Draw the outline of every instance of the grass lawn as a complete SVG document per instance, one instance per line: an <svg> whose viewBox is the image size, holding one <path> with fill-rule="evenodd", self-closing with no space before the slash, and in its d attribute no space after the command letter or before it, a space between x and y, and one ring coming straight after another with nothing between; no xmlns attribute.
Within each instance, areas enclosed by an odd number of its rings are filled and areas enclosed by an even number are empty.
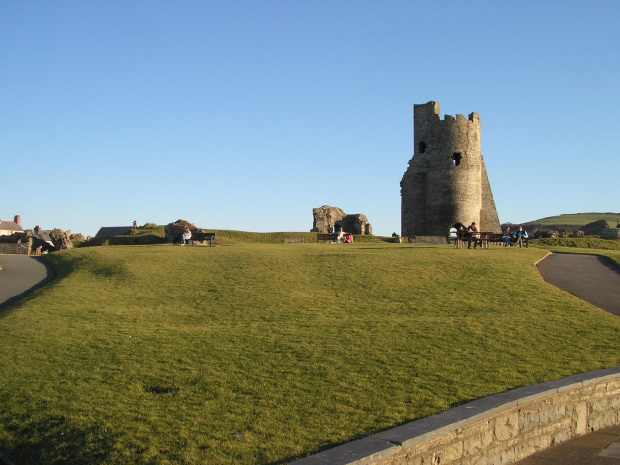
<svg viewBox="0 0 620 465"><path fill-rule="evenodd" d="M239 243L211 248L159 245L80 248L48 255L60 275L57 280L0 313L0 451L17 464L276 464L450 408L470 400L517 387L620 364L620 320L545 283L532 265L548 251L532 247L525 249L458 250L446 245L419 246L378 243L348 245Z"/></svg>

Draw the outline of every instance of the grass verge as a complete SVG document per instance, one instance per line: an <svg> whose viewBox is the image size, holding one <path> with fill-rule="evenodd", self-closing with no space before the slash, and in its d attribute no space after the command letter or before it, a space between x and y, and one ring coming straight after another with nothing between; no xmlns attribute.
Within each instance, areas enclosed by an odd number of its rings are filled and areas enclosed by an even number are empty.
<svg viewBox="0 0 620 465"><path fill-rule="evenodd" d="M81 248L47 255L58 271L59 279L0 313L0 406L0 449L16 463L163 464L278 464L496 392L604 367L620 365L620 320L545 283L532 264L547 252L542 249L457 250L449 246L419 246L375 243L347 245L315 244L252 244L239 241L232 247L127 246Z"/></svg>

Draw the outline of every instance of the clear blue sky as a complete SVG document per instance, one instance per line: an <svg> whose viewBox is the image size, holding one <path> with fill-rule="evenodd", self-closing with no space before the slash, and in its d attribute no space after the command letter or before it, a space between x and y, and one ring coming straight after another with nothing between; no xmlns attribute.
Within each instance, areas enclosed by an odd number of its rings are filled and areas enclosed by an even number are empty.
<svg viewBox="0 0 620 465"><path fill-rule="evenodd" d="M23 227L63 228L93 236L101 226L130 225L133 220L163 224L182 218L206 228L254 231L309 231L312 226L312 209L326 204L368 216L376 235L400 232L400 181L413 152L413 104L439 101L443 114L481 114L483 151L500 219L516 223L564 213L620 211L620 31L620 1L324 1L76 1L5 1L0 4L0 95L1 219L21 214Z"/></svg>

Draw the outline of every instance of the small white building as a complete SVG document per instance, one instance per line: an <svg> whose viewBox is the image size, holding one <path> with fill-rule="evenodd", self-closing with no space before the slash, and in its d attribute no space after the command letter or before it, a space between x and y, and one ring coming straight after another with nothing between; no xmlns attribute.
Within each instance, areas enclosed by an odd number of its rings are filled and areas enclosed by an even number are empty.
<svg viewBox="0 0 620 465"><path fill-rule="evenodd" d="M0 220L0 236L8 236L17 233L23 233L24 231L21 225L21 219L19 215L15 215L14 221L6 220Z"/></svg>

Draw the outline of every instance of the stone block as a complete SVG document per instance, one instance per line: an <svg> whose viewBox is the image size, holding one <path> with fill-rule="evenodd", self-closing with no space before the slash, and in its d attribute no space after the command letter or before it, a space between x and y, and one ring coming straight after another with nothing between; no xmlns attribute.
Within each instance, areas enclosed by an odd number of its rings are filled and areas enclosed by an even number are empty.
<svg viewBox="0 0 620 465"><path fill-rule="evenodd" d="M549 421L552 421L551 422L560 420L566 417L567 416L566 409L566 405L561 404L563 405L557 405L551 408L549 412Z"/></svg>
<svg viewBox="0 0 620 465"><path fill-rule="evenodd" d="M437 463L445 464L449 464L458 460L463 456L463 444L460 440L436 449L434 453L437 458Z"/></svg>
<svg viewBox="0 0 620 465"><path fill-rule="evenodd" d="M537 411L532 411L534 412L529 412L524 415L520 415L519 420L519 429L522 433L528 431L537 427L541 424L541 412ZM549 412L545 409L545 413ZM544 415L547 417L548 419L548 415Z"/></svg>
<svg viewBox="0 0 620 465"><path fill-rule="evenodd" d="M499 441L503 441L514 437L519 434L519 418L517 412L511 412L506 415L502 415L496 418L494 426L494 432L495 436Z"/></svg>
<svg viewBox="0 0 620 465"><path fill-rule="evenodd" d="M342 445L293 462L294 465L345 465L354 463L357 465L375 464L382 458L390 457L402 449L400 446L384 441L380 441L370 437L346 443Z"/></svg>
<svg viewBox="0 0 620 465"><path fill-rule="evenodd" d="M505 399L507 401L514 401L519 405L524 404L551 396L556 394L558 388L555 383L551 382L552 383L542 383L537 385L521 387L501 394L497 394L497 397Z"/></svg>
<svg viewBox="0 0 620 465"><path fill-rule="evenodd" d="M514 449L509 449L500 453L500 464L502 465L511 464L515 462L515 458L516 454Z"/></svg>
<svg viewBox="0 0 620 465"><path fill-rule="evenodd" d="M619 417L618 412L611 411L592 416L590 416L588 420L588 428L592 431L596 431L609 426L613 426L618 424Z"/></svg>
<svg viewBox="0 0 620 465"><path fill-rule="evenodd" d="M476 434L463 440L463 456L467 457L475 455L478 456L490 446L494 439L493 431L489 426L488 422L485 422L484 429L480 431Z"/></svg>
<svg viewBox="0 0 620 465"><path fill-rule="evenodd" d="M574 405L572 414L571 423L571 430L574 435L581 435L587 433L587 425L588 407L585 402L581 402Z"/></svg>
<svg viewBox="0 0 620 465"><path fill-rule="evenodd" d="M547 448L551 446L551 436L546 434L541 435L537 435L533 436L527 440L522 442L515 446L515 457L518 461L528 456Z"/></svg>
<svg viewBox="0 0 620 465"><path fill-rule="evenodd" d="M593 414L598 414L598 413L610 410L615 410L620 409L620 398L616 397L617 398L611 397L608 397L596 400L595 400L590 403L590 413Z"/></svg>

